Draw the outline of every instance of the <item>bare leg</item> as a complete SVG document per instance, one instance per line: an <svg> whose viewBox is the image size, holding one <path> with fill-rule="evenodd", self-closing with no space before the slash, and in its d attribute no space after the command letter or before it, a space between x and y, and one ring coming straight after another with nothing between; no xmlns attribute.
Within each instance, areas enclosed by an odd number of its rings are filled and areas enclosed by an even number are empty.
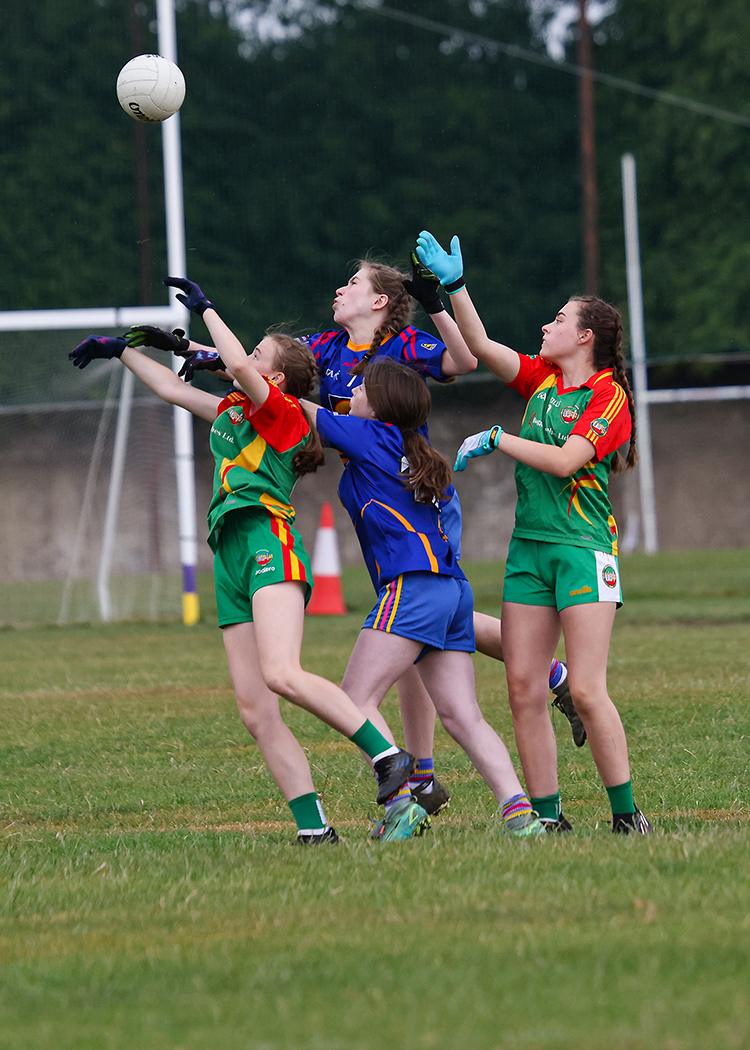
<svg viewBox="0 0 750 1050"><path fill-rule="evenodd" d="M397 688L406 749L416 757L427 758L433 755L436 718L436 711L432 700L424 685L416 667L412 664L401 676L397 683Z"/></svg>
<svg viewBox="0 0 750 1050"><path fill-rule="evenodd" d="M586 730L593 757L604 785L610 787L627 782L630 778L626 737L618 711L608 695L607 684L607 665L610 641L616 608L615 603L602 602L568 607L559 613L565 640L571 694Z"/></svg>
<svg viewBox="0 0 750 1050"><path fill-rule="evenodd" d="M513 718L516 742L529 795L537 799L558 793L557 754L555 738L547 703L549 688L549 668L560 634L560 622L557 611L551 607L529 606L505 601L503 609L503 638L510 705Z"/></svg>
<svg viewBox="0 0 750 1050"><path fill-rule="evenodd" d="M506 746L496 732L484 718L477 703L473 662L470 653L456 651L432 651L416 665L434 702L443 727L462 748L492 791L496 799L501 802L523 791Z"/></svg>
<svg viewBox="0 0 750 1050"><path fill-rule="evenodd" d="M300 659L304 620L304 599L302 586L295 582L285 582L262 587L253 597L254 628L260 668L265 682L269 689L315 715L327 724L347 737L353 736L364 723L365 719L346 694L336 684L302 669Z"/></svg>
<svg viewBox="0 0 750 1050"><path fill-rule="evenodd" d="M281 717L277 695L270 690L262 680L253 623L241 623L224 628L222 632L232 683L235 691L240 716L246 728L255 740L273 778L287 802L302 795L315 792L308 761L302 748Z"/></svg>
<svg viewBox="0 0 750 1050"><path fill-rule="evenodd" d="M504 660L500 619L486 614L480 613L474 610L474 619L475 643L478 652L500 661Z"/></svg>
<svg viewBox="0 0 750 1050"><path fill-rule="evenodd" d="M393 741L393 736L378 708L388 691L413 664L422 647L420 643L394 635L364 627L360 633L349 660L341 687L361 712L389 741Z"/></svg>

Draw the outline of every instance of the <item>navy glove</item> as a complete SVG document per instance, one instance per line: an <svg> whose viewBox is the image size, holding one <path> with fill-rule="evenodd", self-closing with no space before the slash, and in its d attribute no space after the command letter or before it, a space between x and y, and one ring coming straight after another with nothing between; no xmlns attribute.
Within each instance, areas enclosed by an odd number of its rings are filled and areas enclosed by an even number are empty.
<svg viewBox="0 0 750 1050"><path fill-rule="evenodd" d="M132 327L126 332L124 337L129 347L135 347L146 346L177 354L184 357L189 350L190 342L185 336L184 330L176 329L172 333L150 325L138 325Z"/></svg>
<svg viewBox="0 0 750 1050"><path fill-rule="evenodd" d="M454 465L453 470L459 472L465 469L468 459L486 455L492 452L497 448L503 429L499 424L487 430L469 437L465 439L458 451Z"/></svg>
<svg viewBox="0 0 750 1050"><path fill-rule="evenodd" d="M126 340L121 337L114 338L95 335L90 335L77 346L68 356L75 366L84 369L93 359L105 359L120 358L123 351L127 345Z"/></svg>
<svg viewBox="0 0 750 1050"><path fill-rule="evenodd" d="M463 264L459 239L455 234L450 244L450 253L445 251L431 233L423 230L418 237L416 251L419 258L439 279L444 289L448 294L452 294L464 287Z"/></svg>
<svg viewBox="0 0 750 1050"><path fill-rule="evenodd" d="M204 350L200 350L189 353L183 355L186 360L178 375L183 378L188 382L192 381L195 372L199 370L208 370L213 371L226 370L226 366L217 351Z"/></svg>
<svg viewBox="0 0 750 1050"><path fill-rule="evenodd" d="M440 283L439 278L426 266L420 260L416 253L412 251L410 258L412 269L412 279L403 281L404 288L416 301L420 303L427 313L433 315L446 310L439 296L438 289Z"/></svg>
<svg viewBox="0 0 750 1050"><path fill-rule="evenodd" d="M202 316L207 308L213 308L213 304L209 301L197 284L185 278L178 278L168 277L162 281L166 286L180 289L185 295L178 294L176 298L192 312Z"/></svg>

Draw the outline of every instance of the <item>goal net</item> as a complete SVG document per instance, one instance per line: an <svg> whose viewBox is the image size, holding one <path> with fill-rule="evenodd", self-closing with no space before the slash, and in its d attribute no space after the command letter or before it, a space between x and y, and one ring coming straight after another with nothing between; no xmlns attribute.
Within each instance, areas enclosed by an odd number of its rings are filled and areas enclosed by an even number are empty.
<svg viewBox="0 0 750 1050"><path fill-rule="evenodd" d="M3 450L0 491L3 510L0 537L0 624L17 626L41 623L64 624L108 620L177 618L181 615L183 589L175 457L174 410L150 393L117 361L94 361L84 370L75 369L67 353L92 331L121 335L122 325L116 329L0 331L0 358L5 366L0 381L0 434Z"/></svg>

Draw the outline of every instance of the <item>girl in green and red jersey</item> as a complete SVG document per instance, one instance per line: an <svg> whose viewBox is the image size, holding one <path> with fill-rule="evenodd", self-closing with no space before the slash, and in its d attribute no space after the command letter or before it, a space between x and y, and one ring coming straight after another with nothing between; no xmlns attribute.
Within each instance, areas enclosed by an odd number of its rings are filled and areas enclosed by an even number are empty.
<svg viewBox="0 0 750 1050"><path fill-rule="evenodd" d="M451 299L455 318L472 354L528 401L520 436L508 434L498 425L466 439L459 450L454 470L464 470L468 459L499 449L516 461L517 506L515 526L508 554L503 595L503 645L516 740L531 803L551 830L571 830L561 810L555 738L546 704L549 661L563 632L571 694L586 731L593 756L611 803L613 832L648 834L650 825L633 801L626 737L620 717L607 692L607 661L615 611L621 604L616 525L608 495L608 476L623 469L618 448L628 441L627 467L636 464L634 400L623 368L621 315L601 298L583 296L570 298L551 323L544 325L540 354L529 358L489 338L466 289L459 241L454 237L449 254L426 230L418 238L417 254L438 277Z"/></svg>
<svg viewBox="0 0 750 1050"><path fill-rule="evenodd" d="M305 709L350 739L371 759L378 779L378 802L382 804L407 781L417 764L413 756L391 744L363 715L338 685L302 669L300 661L305 606L312 589L312 573L301 539L293 526L294 510L289 501L297 476L315 470L324 459L320 442L296 398L311 392L317 371L312 353L297 341L278 334L267 334L249 355L196 285L186 279L169 279L169 283L183 290L182 302L203 317L234 390L224 399L189 385L168 368L133 348L143 345L192 355L199 350L182 337L143 325L116 339L90 335L68 356L82 369L93 359L116 357L164 401L182 407L212 424L210 443L215 460L214 491L208 515L219 619L232 681L243 723L253 736L296 821L298 843L313 844L338 841L335 831L327 824L304 751L280 715L278 694Z"/></svg>

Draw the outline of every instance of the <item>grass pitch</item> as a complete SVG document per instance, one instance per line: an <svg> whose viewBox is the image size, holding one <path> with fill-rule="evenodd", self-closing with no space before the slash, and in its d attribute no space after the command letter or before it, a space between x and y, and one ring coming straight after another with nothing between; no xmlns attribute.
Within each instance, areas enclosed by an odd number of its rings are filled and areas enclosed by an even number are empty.
<svg viewBox="0 0 750 1050"><path fill-rule="evenodd" d="M750 1045L750 857L748 766L750 659L750 551L715 551L622 559L626 604L618 614L611 652L610 686L628 731L637 801L658 829L649 839L616 838L607 830L608 806L587 749L573 747L566 722L555 713L565 811L576 825L573 835L521 843L500 837L495 802L464 756L441 730L435 747L440 773L454 795L450 808L421 840L387 846L369 842L367 816L377 817L371 778L350 746L305 713L289 708L288 720L308 751L329 818L343 836L339 847L305 850L296 847L291 818L236 713L206 580L203 623L0 630L2 692L0 736L0 1049L15 1050L376 1050L406 1045L416 1050L743 1050ZM337 680L370 602L369 583L358 569L344 574L347 617L307 619L305 665ZM484 711L514 752L502 666L477 655L477 686ZM479 610L499 613L501 565L468 565ZM391 697L386 713L397 726L397 706Z"/></svg>

